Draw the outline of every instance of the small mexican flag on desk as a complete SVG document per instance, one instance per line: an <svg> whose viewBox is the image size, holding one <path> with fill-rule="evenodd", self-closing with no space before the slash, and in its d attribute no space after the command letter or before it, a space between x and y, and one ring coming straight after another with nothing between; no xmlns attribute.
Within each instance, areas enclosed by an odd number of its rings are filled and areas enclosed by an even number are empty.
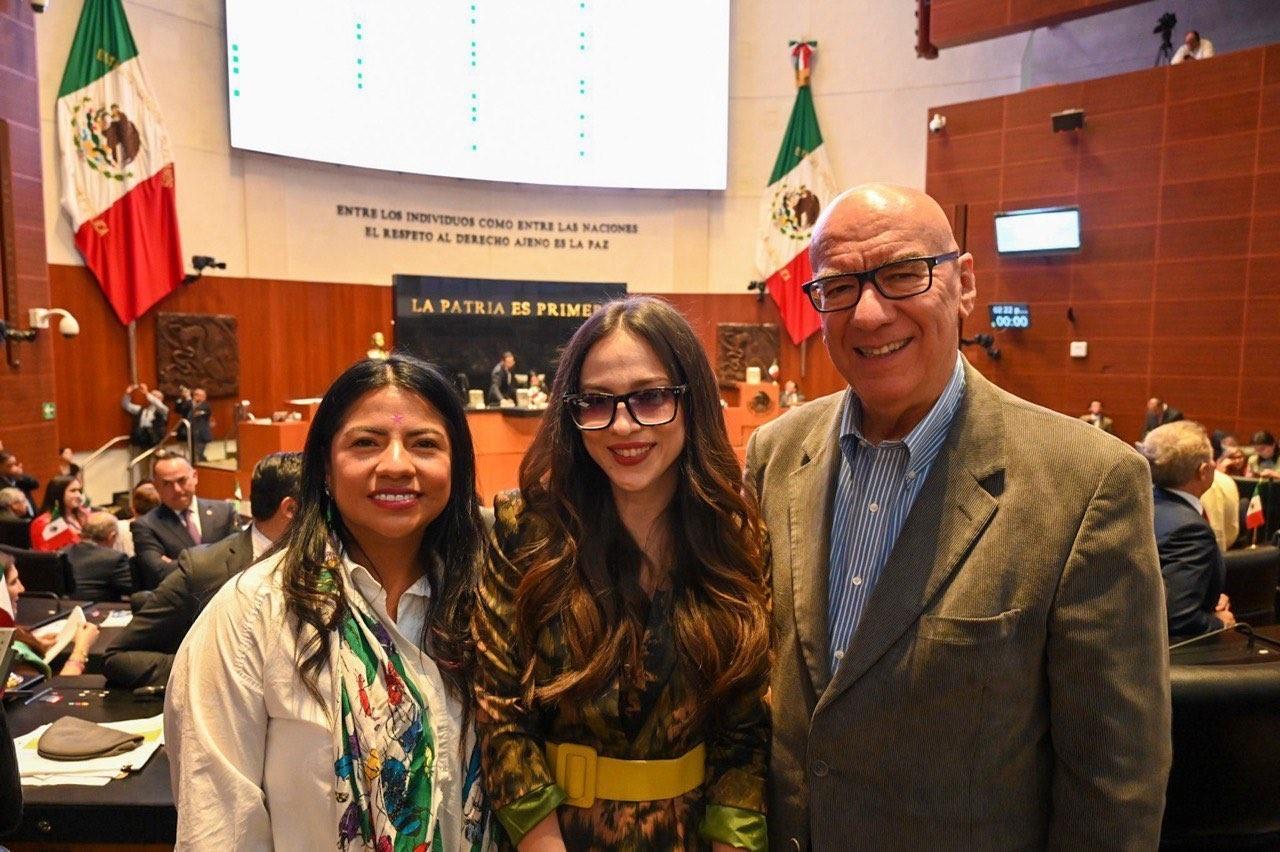
<svg viewBox="0 0 1280 852"><path fill-rule="evenodd" d="M1247 530L1252 530L1264 526L1265 521L1260 492L1262 482L1259 480L1247 507L1245 519L1245 525Z"/></svg>
<svg viewBox="0 0 1280 852"><path fill-rule="evenodd" d="M176 211L172 150L158 106L146 82L121 0L85 0L58 95L56 127L62 174L62 205L73 225L76 244L122 324L128 325L176 287L184 275Z"/></svg>

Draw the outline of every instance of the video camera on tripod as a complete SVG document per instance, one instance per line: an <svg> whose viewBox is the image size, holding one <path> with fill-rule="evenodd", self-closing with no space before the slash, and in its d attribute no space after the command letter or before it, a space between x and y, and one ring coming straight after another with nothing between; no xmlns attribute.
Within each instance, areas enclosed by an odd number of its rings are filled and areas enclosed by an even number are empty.
<svg viewBox="0 0 1280 852"><path fill-rule="evenodd" d="M1154 65L1168 64L1173 54L1172 33L1177 23L1177 16L1171 12L1165 12L1158 20L1156 27L1152 30L1152 34L1161 34L1162 41Z"/></svg>

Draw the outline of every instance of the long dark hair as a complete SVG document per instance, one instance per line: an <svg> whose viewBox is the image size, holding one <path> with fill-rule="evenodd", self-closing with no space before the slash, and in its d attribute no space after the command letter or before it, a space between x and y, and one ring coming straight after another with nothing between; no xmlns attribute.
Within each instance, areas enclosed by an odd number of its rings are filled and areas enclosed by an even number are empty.
<svg viewBox="0 0 1280 852"><path fill-rule="evenodd" d="M518 639L525 649L534 649L538 632L553 621L561 621L570 656L562 673L548 683L533 683L533 653L524 672L527 699L569 705L594 698L625 665L639 661L645 625L646 596L639 582L642 552L619 518L607 476L590 457L563 401L566 394L578 391L583 361L594 344L617 330L624 330L650 345L675 384L689 385L679 404L687 435L678 463L678 486L666 516L673 537L673 624L680 669L694 685L695 703L687 724L693 726L730 698L765 686L769 666L770 634L762 525L753 497L742 488L741 466L727 438L716 381L699 340L687 321L669 304L653 297L635 297L608 303L581 325L562 353L544 420L520 468L520 484L530 521L512 558L524 573L516 594Z"/></svg>
<svg viewBox="0 0 1280 852"><path fill-rule="evenodd" d="M40 514L47 513L56 518L65 515L65 492L71 484L79 481L79 477L75 475L59 475L50 479L46 487L40 510Z"/></svg>
<svg viewBox="0 0 1280 852"><path fill-rule="evenodd" d="M327 664L330 636L347 612L339 573L332 572L330 549L335 539L348 546L353 540L326 488L332 443L352 407L367 393L394 386L424 399L443 416L451 448L451 493L442 513L426 527L418 557L431 588L423 640L453 694L466 697L475 657L469 626L480 562L486 550L487 535L476 497L474 449L463 406L453 387L435 367L397 352L385 360L367 359L355 363L333 382L319 405L311 425L302 458L301 491L298 513L277 548L286 552L281 562L287 610L296 617L300 639L306 626L312 628L301 646L301 672L305 686L318 698L317 673ZM330 585L322 579L331 574L339 585Z"/></svg>

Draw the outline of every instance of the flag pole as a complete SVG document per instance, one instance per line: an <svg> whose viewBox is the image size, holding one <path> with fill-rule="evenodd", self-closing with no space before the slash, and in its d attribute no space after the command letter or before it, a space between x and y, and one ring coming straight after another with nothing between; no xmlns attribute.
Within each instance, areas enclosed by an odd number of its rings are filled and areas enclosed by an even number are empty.
<svg viewBox="0 0 1280 852"><path fill-rule="evenodd" d="M129 376L130 384L138 384L137 353L136 320L129 322L126 328L127 332L127 349Z"/></svg>
<svg viewBox="0 0 1280 852"><path fill-rule="evenodd" d="M800 375L802 379L806 376L807 351L809 338L807 337L801 342L800 349Z"/></svg>

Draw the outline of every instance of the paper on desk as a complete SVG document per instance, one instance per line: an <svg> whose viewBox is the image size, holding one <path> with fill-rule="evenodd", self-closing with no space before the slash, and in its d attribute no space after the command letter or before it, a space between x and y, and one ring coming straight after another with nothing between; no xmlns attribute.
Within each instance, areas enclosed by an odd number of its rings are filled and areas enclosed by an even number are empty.
<svg viewBox="0 0 1280 852"><path fill-rule="evenodd" d="M74 639L77 631L87 621L81 606L76 606L66 618L55 622L42 628L36 635L43 639L58 631L54 643L45 654L43 659L46 664L55 659Z"/></svg>
<svg viewBox="0 0 1280 852"><path fill-rule="evenodd" d="M163 743L163 714L147 718L117 722L99 723L106 727L132 734L142 734L145 740L138 748L120 755L79 761L53 761L38 755L38 738L50 727L48 723L27 734L14 739L22 784L28 786L76 785L101 786L132 771L141 770Z"/></svg>
<svg viewBox="0 0 1280 852"><path fill-rule="evenodd" d="M133 617L133 613L129 609L111 610L100 623L99 627L106 628L121 628L129 625Z"/></svg>

